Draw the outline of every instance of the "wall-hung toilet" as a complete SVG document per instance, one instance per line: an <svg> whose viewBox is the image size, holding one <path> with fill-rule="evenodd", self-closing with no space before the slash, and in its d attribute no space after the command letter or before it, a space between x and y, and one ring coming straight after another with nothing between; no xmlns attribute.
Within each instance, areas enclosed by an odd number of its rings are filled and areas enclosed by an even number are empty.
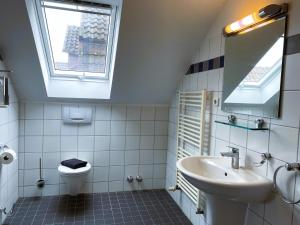
<svg viewBox="0 0 300 225"><path fill-rule="evenodd" d="M60 164L58 167L58 169L59 173L63 180L66 184L67 190L67 194L75 196L73 195L75 195L79 194L84 183L87 178L89 171L90 173L91 168L91 164L90 163L86 163L88 164L84 167L76 169L74 169L64 166Z"/></svg>

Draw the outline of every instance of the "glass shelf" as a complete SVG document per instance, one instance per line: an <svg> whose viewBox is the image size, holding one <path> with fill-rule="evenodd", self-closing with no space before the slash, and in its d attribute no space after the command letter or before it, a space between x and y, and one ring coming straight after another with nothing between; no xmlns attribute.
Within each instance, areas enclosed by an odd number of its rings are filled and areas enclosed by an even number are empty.
<svg viewBox="0 0 300 225"><path fill-rule="evenodd" d="M238 123L231 123L223 121L217 121L216 119L215 123L217 123L230 126L244 129L248 130L259 131L268 130L268 128L257 128L253 126L254 127L249 126L245 123L246 124Z"/></svg>

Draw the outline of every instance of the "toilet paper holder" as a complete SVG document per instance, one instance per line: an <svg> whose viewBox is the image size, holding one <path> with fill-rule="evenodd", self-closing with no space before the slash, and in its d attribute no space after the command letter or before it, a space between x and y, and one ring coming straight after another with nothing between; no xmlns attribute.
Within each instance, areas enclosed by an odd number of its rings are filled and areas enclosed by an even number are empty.
<svg viewBox="0 0 300 225"><path fill-rule="evenodd" d="M0 144L0 163L4 164L8 164L12 162L9 160L12 158L10 157L6 154L3 154L7 151L13 152L12 155L14 156L12 156L15 160L16 158L16 153L5 144ZM4 162L8 162L9 163L4 163Z"/></svg>
<svg viewBox="0 0 300 225"><path fill-rule="evenodd" d="M2 151L8 148L10 148L5 144L0 144L0 151Z"/></svg>
<svg viewBox="0 0 300 225"><path fill-rule="evenodd" d="M5 150L5 149L9 149L9 147L8 146L4 144L0 144L0 153L1 154L1 152ZM0 154L0 158L3 156L1 155Z"/></svg>

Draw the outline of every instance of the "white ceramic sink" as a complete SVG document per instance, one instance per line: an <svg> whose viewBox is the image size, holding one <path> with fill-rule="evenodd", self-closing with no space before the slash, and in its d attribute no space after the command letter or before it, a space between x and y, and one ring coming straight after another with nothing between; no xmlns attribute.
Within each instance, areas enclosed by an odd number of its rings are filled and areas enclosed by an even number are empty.
<svg viewBox="0 0 300 225"><path fill-rule="evenodd" d="M177 167L188 181L196 187L204 192L221 196L226 199L244 202L263 202L271 192L272 188L272 182L268 179L254 173L254 172L241 167L240 169L232 169L230 161L231 159L223 157L192 156L181 159L177 163Z"/></svg>
<svg viewBox="0 0 300 225"><path fill-rule="evenodd" d="M192 156L181 159L177 163L177 167L184 177L193 185L204 192L207 200L206 205L207 210L206 214L208 223L212 225L243 225L245 213L247 207L247 203L262 202L266 200L271 192L272 188L272 182L266 178L256 174L252 171L244 168L235 169L231 168L231 158L222 157L196 156Z"/></svg>

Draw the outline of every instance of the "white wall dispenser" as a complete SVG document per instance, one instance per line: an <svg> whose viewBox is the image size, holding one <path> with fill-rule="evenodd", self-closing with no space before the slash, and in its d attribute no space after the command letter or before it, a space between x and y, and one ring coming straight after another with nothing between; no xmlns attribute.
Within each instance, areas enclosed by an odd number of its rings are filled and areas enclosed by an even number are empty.
<svg viewBox="0 0 300 225"><path fill-rule="evenodd" d="M63 121L64 123L73 124L90 124L92 121L92 117L93 111L91 107L81 107L79 108L75 106L63 106Z"/></svg>

